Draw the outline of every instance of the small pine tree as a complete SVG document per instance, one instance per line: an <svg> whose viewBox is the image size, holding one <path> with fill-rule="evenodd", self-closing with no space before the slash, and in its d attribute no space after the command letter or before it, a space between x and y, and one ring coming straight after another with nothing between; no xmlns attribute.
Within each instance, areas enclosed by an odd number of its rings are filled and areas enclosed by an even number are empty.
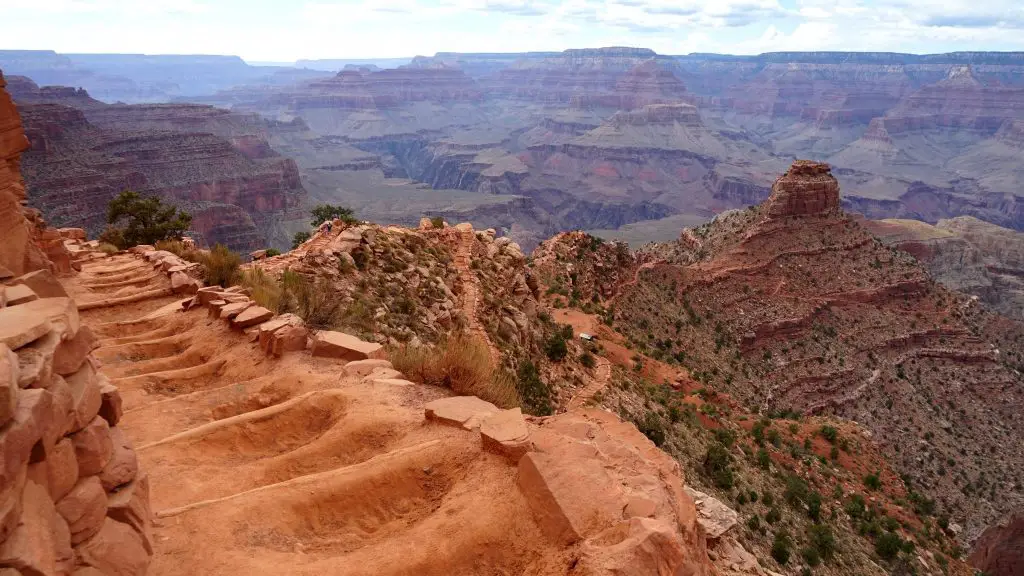
<svg viewBox="0 0 1024 576"><path fill-rule="evenodd" d="M314 207L311 212L312 217L311 224L313 227L317 227L321 224L327 221L338 219L347 224L353 224L359 221L355 218L353 210L346 207L327 204L321 204Z"/></svg>
<svg viewBox="0 0 1024 576"><path fill-rule="evenodd" d="M191 225L192 216L172 205L165 205L158 197L142 197L138 192L125 191L109 202L107 218L108 228L101 239L123 249L142 244L154 244L162 240L179 239Z"/></svg>

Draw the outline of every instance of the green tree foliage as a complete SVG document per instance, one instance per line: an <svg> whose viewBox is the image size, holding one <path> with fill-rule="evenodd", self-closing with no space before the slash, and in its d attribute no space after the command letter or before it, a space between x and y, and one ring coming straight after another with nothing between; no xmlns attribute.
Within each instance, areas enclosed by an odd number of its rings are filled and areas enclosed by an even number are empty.
<svg viewBox="0 0 1024 576"><path fill-rule="evenodd" d="M110 228L104 234L103 240L123 249L142 244L154 244L159 241L171 239L179 239L190 226L192 221L192 216L186 212L180 211L174 206L166 205L157 197L142 197L138 192L125 191L108 203L107 221Z"/></svg>
<svg viewBox="0 0 1024 576"><path fill-rule="evenodd" d="M783 529L775 534L771 551L771 555L780 565L784 565L788 563L791 554L792 540L787 531Z"/></svg>
<svg viewBox="0 0 1024 576"><path fill-rule="evenodd" d="M317 227L323 223L330 220L338 219L347 224L351 224L358 223L358 219L355 218L353 210L349 208L341 206L326 204L321 204L314 207L311 212L312 217L311 224L313 227Z"/></svg>
<svg viewBox="0 0 1024 576"><path fill-rule="evenodd" d="M293 238L292 247L293 250L298 248L302 244L309 240L311 236L309 232L304 231L300 231L295 234Z"/></svg>
<svg viewBox="0 0 1024 576"><path fill-rule="evenodd" d="M550 395L550 390L547 384L542 381L536 365L528 361L523 361L517 371L517 388L521 401L523 410L530 414L541 416L549 415L553 413Z"/></svg>
<svg viewBox="0 0 1024 576"><path fill-rule="evenodd" d="M730 465L731 461L731 457L726 446L719 442L713 442L708 447L703 462L703 469L708 478L710 478L716 487L723 489L728 489L732 488L734 481L733 472Z"/></svg>

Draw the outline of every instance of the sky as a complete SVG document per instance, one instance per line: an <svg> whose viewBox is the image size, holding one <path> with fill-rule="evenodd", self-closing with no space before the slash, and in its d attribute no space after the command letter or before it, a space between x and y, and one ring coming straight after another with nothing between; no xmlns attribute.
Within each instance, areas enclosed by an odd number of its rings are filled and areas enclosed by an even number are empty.
<svg viewBox="0 0 1024 576"><path fill-rule="evenodd" d="M1024 50L1024 0L417 0L0 0L0 49L46 49L66 53L229 54L251 61L291 62L298 59L411 57L444 51L485 52L559 51L564 49L609 46L645 46L665 55L704 52L743 54L795 50L890 51L928 53L966 50Z"/></svg>

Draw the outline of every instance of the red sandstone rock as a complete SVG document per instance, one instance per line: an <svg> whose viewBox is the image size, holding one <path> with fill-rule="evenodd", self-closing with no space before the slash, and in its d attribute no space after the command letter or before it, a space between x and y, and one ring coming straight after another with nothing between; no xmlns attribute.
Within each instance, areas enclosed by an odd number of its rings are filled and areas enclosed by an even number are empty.
<svg viewBox="0 0 1024 576"><path fill-rule="evenodd" d="M68 295L66 291L60 283L47 268L27 273L7 282L10 284L22 284L29 287L41 298L46 298L67 297Z"/></svg>
<svg viewBox="0 0 1024 576"><path fill-rule="evenodd" d="M78 371L65 378L72 393L74 417L73 421L68 432L76 432L84 428L94 420L102 405L102 397L99 385L99 377L91 363L85 363Z"/></svg>
<svg viewBox="0 0 1024 576"><path fill-rule="evenodd" d="M0 428L13 418L17 406L19 369L18 358L5 344L0 344Z"/></svg>
<svg viewBox="0 0 1024 576"><path fill-rule="evenodd" d="M837 180L833 177L827 164L817 162L797 160L787 172L776 181L772 188L772 193L765 206L768 217L777 218L792 216L817 215L837 212L839 205L839 186Z"/></svg>
<svg viewBox="0 0 1024 576"><path fill-rule="evenodd" d="M108 516L112 519L130 526L140 535L144 548L151 554L150 530L152 518L149 495L149 483L148 476L143 474L131 482L118 488L108 495Z"/></svg>
<svg viewBox="0 0 1024 576"><path fill-rule="evenodd" d="M508 409L486 416L483 420L480 430L483 448L488 451L508 457L516 461L524 454L530 450L529 432L520 408Z"/></svg>
<svg viewBox="0 0 1024 576"><path fill-rule="evenodd" d="M83 477L100 473L110 460L113 452L113 447L110 436L109 427L106 421L97 416L84 428L71 436L79 466L80 473Z"/></svg>
<svg viewBox="0 0 1024 576"><path fill-rule="evenodd" d="M243 329L260 324L269 320L274 316L273 312L265 308L255 305L246 309L233 318L230 323L231 327L235 329Z"/></svg>
<svg viewBox="0 0 1024 576"><path fill-rule="evenodd" d="M361 378L366 376L380 368L393 368L391 362L381 359L372 359L368 360L360 360L347 363L344 368L346 375L352 377Z"/></svg>
<svg viewBox="0 0 1024 576"><path fill-rule="evenodd" d="M67 495L57 502L56 509L67 522L71 533L71 543L76 545L96 534L102 528L107 512L107 498L100 481L96 476L89 476L81 479Z"/></svg>
<svg viewBox="0 0 1024 576"><path fill-rule="evenodd" d="M0 308L0 343L12 350L16 350L50 332L51 326L48 319L35 313L23 306Z"/></svg>
<svg viewBox="0 0 1024 576"><path fill-rule="evenodd" d="M116 426L120 420L123 413L122 400L119 390L108 381L106 381L100 386L101 400L101 405L99 411L99 415L111 426Z"/></svg>
<svg viewBox="0 0 1024 576"><path fill-rule="evenodd" d="M58 442L49 450L44 453L45 459L33 466L40 465L40 478L36 479L38 483L47 487L51 500L58 501L70 492L78 480L79 472L73 444L70 439L66 438Z"/></svg>
<svg viewBox="0 0 1024 576"><path fill-rule="evenodd" d="M7 306L14 306L32 301L40 298L31 288L25 285L12 285L1 288L4 292L4 297Z"/></svg>
<svg viewBox="0 0 1024 576"><path fill-rule="evenodd" d="M114 427L109 430L113 447L113 453L111 458L99 475L100 480L104 489L109 492L131 481L136 477L138 470L138 461L130 442L120 428Z"/></svg>
<svg viewBox="0 0 1024 576"><path fill-rule="evenodd" d="M426 404L424 408L426 419L435 421L442 424L457 426L469 430L479 427L486 417L499 411L495 405L474 396L460 396L440 399Z"/></svg>
<svg viewBox="0 0 1024 576"><path fill-rule="evenodd" d="M56 526L57 512L45 489L33 482L27 482L23 493L21 520L15 530L4 542L0 543L0 565L13 568L23 575L36 575L47 576L57 574L57 551L71 547L69 543L56 541L60 533Z"/></svg>
<svg viewBox="0 0 1024 576"><path fill-rule="evenodd" d="M1017 514L1012 516L1001 523L990 527L983 532L973 545L968 561L973 567L991 576L1024 576L1024 515Z"/></svg>
<svg viewBox="0 0 1024 576"><path fill-rule="evenodd" d="M150 557L142 543L141 537L128 525L106 518L100 531L92 538L82 543L77 549L78 556L81 562L98 570L108 576L143 576L149 565Z"/></svg>
<svg viewBox="0 0 1024 576"><path fill-rule="evenodd" d="M0 471L0 495L9 489L24 472L24 467L28 462L34 445L42 438L44 429L47 424L46 419L52 407L53 397L48 391L40 389L20 390L18 397L18 403L13 420L0 430L0 452L3 456Z"/></svg>
<svg viewBox="0 0 1024 576"><path fill-rule="evenodd" d="M99 340L88 326L83 326L74 338L63 341L56 349L53 361L53 370L56 374L65 375L71 374L79 370L88 355L99 346Z"/></svg>
<svg viewBox="0 0 1024 576"><path fill-rule="evenodd" d="M312 355L317 356L334 358L351 361L368 359L372 356L381 352L383 348L380 344L365 342L353 336L341 332L325 331L320 331L313 337Z"/></svg>
<svg viewBox="0 0 1024 576"><path fill-rule="evenodd" d="M219 309L218 318L225 319L231 319L237 316L250 307L252 304L246 297L246 301L240 302L229 303Z"/></svg>

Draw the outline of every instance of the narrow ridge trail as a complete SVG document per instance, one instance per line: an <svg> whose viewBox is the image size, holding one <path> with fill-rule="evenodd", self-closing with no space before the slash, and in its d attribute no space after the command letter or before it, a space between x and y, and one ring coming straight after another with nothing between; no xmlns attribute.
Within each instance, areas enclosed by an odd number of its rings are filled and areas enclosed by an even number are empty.
<svg viewBox="0 0 1024 576"><path fill-rule="evenodd" d="M410 384L387 384L346 371L343 361L312 357L307 350L269 358L242 332L234 331L199 306L182 313L179 298L168 295L168 281L137 256L123 254L86 263L81 274L66 283L78 303L94 305L80 315L102 341L95 353L104 365L103 370L121 391L125 411L121 424L137 449L140 465L150 476L155 556L149 573L156 576L287 574L419 574L519 574L563 553L541 533L516 482L516 466L504 458L482 450L478 434L424 421L423 404L448 394L444 390Z"/></svg>
<svg viewBox="0 0 1024 576"><path fill-rule="evenodd" d="M458 271L463 291L461 302L463 311L468 321L470 333L486 344L491 358L492 366L496 367L501 365L501 353L493 343L478 316L478 304L480 296L480 290L479 281L476 274L471 267L473 246L476 241L475 233L471 228L458 230L459 235L457 248L454 259L455 266Z"/></svg>

